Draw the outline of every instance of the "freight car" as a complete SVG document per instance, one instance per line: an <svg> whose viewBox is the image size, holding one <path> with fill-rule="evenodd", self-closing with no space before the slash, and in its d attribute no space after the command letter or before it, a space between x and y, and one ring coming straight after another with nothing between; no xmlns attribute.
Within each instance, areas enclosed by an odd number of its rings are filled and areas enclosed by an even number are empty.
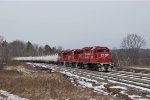
<svg viewBox="0 0 150 100"><path fill-rule="evenodd" d="M58 54L58 63L65 66L69 66L83 68L94 70L103 71L110 71L112 70L114 63L113 65L112 60L111 58L109 49L106 47L99 46L96 46L92 47L85 47L81 49L77 49L73 50L64 51Z"/></svg>

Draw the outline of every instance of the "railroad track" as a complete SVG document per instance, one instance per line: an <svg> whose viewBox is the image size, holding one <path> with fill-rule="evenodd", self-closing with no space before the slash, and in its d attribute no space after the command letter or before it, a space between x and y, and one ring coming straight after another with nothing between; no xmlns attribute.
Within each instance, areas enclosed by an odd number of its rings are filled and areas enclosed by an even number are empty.
<svg viewBox="0 0 150 100"><path fill-rule="evenodd" d="M107 73L95 71L88 70L75 68L60 66L55 66L55 68L61 72L62 71L69 72L76 75L82 75L84 77L93 78L98 80L102 79L106 80L110 80L118 82L117 84L122 84L133 87L137 87L135 88L139 87L139 89L142 88L146 90L149 90L150 92L150 75L148 74L144 74L136 73L121 71L115 71ZM50 68L52 67L49 65L45 65Z"/></svg>
<svg viewBox="0 0 150 100"><path fill-rule="evenodd" d="M133 87L138 86L143 88L150 89L150 80L149 78L144 76L144 79L138 78L136 77L140 77L142 76L138 74L137 73L135 77L135 74L131 76L133 77L129 77L129 74L124 75L123 76L121 72L119 75L119 71L117 76L115 72L108 73L100 72L99 72L87 70L86 71L83 69L78 69L74 68L74 69L71 68L67 69L69 68L65 68L64 67L65 71L73 73L79 75L86 76L84 77L90 76L92 78L98 79L98 80L102 78L111 80L116 81L122 83L129 84L130 86L132 85ZM130 75L132 74L131 72Z"/></svg>
<svg viewBox="0 0 150 100"><path fill-rule="evenodd" d="M116 73L121 74L125 74L125 75L137 77L143 78L147 77L146 78L150 79L150 74L137 73L132 72L120 71L113 71L113 73L114 73L118 74Z"/></svg>

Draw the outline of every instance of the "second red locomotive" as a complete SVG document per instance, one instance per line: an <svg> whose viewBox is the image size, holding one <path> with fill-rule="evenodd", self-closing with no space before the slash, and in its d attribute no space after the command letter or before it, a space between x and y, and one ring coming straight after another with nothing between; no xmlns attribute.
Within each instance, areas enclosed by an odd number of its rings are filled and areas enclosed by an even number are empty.
<svg viewBox="0 0 150 100"><path fill-rule="evenodd" d="M99 46L96 46L92 47L85 47L81 49L70 50L64 51L60 53L59 52L58 58L58 62L63 65L68 66L83 68L86 68L94 70L103 71L111 71L113 67L112 59L111 58L109 49L106 47Z"/></svg>

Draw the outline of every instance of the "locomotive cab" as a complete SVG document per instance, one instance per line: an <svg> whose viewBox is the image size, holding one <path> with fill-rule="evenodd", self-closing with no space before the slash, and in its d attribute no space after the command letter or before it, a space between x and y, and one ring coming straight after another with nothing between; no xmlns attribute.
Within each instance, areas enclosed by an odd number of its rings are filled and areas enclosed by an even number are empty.
<svg viewBox="0 0 150 100"><path fill-rule="evenodd" d="M109 49L107 47L103 47L98 46L94 47L93 47L92 51L93 53L93 57L91 57L91 61L94 63L97 63L98 70L101 71L111 71L113 67L112 59L111 58Z"/></svg>
<svg viewBox="0 0 150 100"><path fill-rule="evenodd" d="M112 62L110 55L109 49L105 47L101 47L103 48L98 48L96 52L97 56L98 62L103 63L107 63Z"/></svg>

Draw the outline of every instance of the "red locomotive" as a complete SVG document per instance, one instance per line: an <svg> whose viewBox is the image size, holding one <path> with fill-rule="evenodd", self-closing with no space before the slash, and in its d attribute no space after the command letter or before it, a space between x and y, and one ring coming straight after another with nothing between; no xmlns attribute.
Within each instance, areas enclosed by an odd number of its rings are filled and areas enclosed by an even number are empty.
<svg viewBox="0 0 150 100"><path fill-rule="evenodd" d="M77 49L73 50L64 51L58 54L58 62L63 65L68 66L83 68L86 68L94 70L103 71L111 71L113 67L113 65L112 60L110 56L110 52L108 48L106 47L99 46L95 46L93 47L85 47L81 49Z"/></svg>

